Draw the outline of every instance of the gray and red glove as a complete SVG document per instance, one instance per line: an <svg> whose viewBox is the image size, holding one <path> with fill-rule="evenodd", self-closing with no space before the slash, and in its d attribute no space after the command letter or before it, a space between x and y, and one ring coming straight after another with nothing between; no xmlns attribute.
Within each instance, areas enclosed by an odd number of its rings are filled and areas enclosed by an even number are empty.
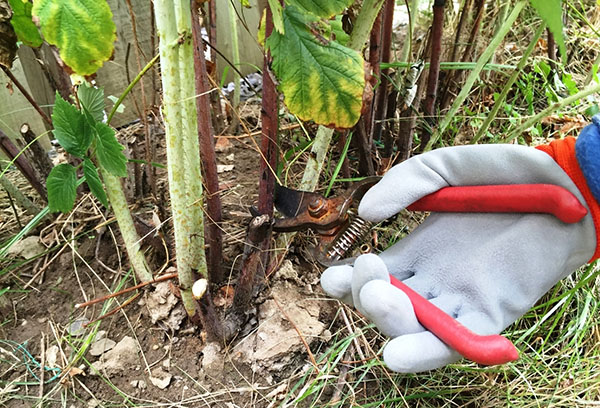
<svg viewBox="0 0 600 408"><path fill-rule="evenodd" d="M393 371L416 372L437 368L458 360L461 356L420 325L416 318L410 301L403 292L390 284L389 274L400 280L474 332L483 335L499 333L530 309L556 282L599 255L596 225L600 225L600 211L597 200L600 195L600 146L599 121L594 117L594 124L584 129L575 148L574 139L557 141L541 150L517 145L485 145L442 148L410 159L392 168L363 198L359 207L359 215L366 220L378 222L392 216L422 197L447 186L545 183L561 186L573 193L588 210L588 214L578 223L566 224L551 215L525 214L433 213L410 235L379 255L364 255L356 259L353 266L345 265L328 268L321 277L322 286L328 294L352 304L391 339L383 351L384 361Z"/></svg>

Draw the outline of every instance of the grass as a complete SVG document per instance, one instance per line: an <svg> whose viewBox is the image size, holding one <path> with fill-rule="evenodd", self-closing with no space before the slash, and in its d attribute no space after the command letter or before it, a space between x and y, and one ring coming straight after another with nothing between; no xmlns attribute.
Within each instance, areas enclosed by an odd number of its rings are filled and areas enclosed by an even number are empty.
<svg viewBox="0 0 600 408"><path fill-rule="evenodd" d="M380 352L386 341L372 326L347 308L347 313L354 316L352 325L345 324L338 318L339 329L332 344L319 354L319 369L312 368L296 383L280 406L333 407L359 406L364 407L423 407L458 406L495 407L499 406L522 407L575 407L600 405L600 379L596 368L600 362L600 333L598 263L582 268L560 282L524 316L504 332L519 348L521 356L518 361L498 367L481 367L464 360L440 369L421 374L396 374L386 369L380 358ZM570 16L579 22L568 28L570 46L578 43L580 52L573 55L560 82L546 80L531 68L547 63L538 46L517 78L520 82L495 101L505 105L490 122L490 131L480 136L485 143L497 143L517 138L520 144L543 143L551 135L560 136L556 131L539 125L541 119L553 113L561 117L589 113L588 109L598 103L598 90L595 84L588 97L564 85L573 78L580 90L585 88L584 78L590 77L590 61L598 51L590 44L588 33L598 21L598 13L590 10L581 14L581 5L568 2L570 10L578 10ZM448 130L437 147L470 141L488 115L490 107L481 103L490 92L500 92L506 76L492 76L500 82L479 82L459 110L448 119ZM521 25L514 29L509 42L514 41L524 51L536 25ZM388 240L395 241L403 235L397 224L378 228ZM357 358L357 350L350 350L357 343L364 349L365 359ZM507 56L502 66L514 64L513 56ZM404 66L392 62L390 66Z"/></svg>
<svg viewBox="0 0 600 408"><path fill-rule="evenodd" d="M482 367L464 360L440 369L420 374L400 374L389 372L379 357L379 352L385 341L374 328L345 306L339 306L352 316L352 323L339 329L330 345L319 353L319 369L312 368L296 383L280 406L333 407L359 406L364 407L416 407L465 406L490 407L502 406L525 407L554 406L561 407L591 406L597 405L600 392L600 373L595 369L600 362L600 322L596 312L599 305L597 297L599 267L593 264L579 270L559 283L528 313L506 330L506 335L516 343L521 355L518 361L501 366ZM347 361L358 359L359 347L365 356L365 361Z"/></svg>

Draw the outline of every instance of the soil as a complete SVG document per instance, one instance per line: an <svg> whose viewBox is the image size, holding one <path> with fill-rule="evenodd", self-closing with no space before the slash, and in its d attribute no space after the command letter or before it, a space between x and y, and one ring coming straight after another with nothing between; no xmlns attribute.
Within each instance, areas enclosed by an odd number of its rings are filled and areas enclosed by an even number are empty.
<svg viewBox="0 0 600 408"><path fill-rule="evenodd" d="M104 295L118 286L133 286L134 278L126 276L128 269L118 228L109 222L106 227L95 229L110 213L96 206L87 194L82 194L78 207L71 214L58 216L54 222L34 231L32 244L48 250L47 254L18 266L25 255L18 250L2 261L0 266L14 269L0 277L1 287L12 289L0 297L0 406L12 407L51 406L79 407L118 406L261 407L271 406L290 391L295 379L311 365L312 354L330 338L337 303L326 299L319 286L319 269L295 253L289 253L279 269L269 277L248 316L248 322L238 337L228 344L208 343L202 329L187 320L177 297L176 280L118 297L120 305L136 292L140 295L116 313L78 331L78 327L103 315L102 303L77 310L75 304ZM229 283L236 283L246 226L250 218L248 207L256 202L259 156L251 138L220 138L218 160L224 171L219 175L222 188L225 237L223 262L229 273ZM165 231L144 241L156 271L170 264L164 248L171 248L167 226ZM135 219L143 225L155 226L158 212L147 198L134 206ZM16 223L10 206L2 209L4 226L0 234L3 241L21 229ZM163 308L163 316L152 316L149 304ZM229 305L228 298L220 297L220 312ZM44 383L40 388L41 364L45 366ZM165 171L159 171L160 186L165 184ZM28 222L28 216L21 213L21 223ZM17 171L11 171L10 176L19 179ZM132 133L140 135L138 126ZM219 293L228 292L228 285ZM84 350L79 359L74 356Z"/></svg>

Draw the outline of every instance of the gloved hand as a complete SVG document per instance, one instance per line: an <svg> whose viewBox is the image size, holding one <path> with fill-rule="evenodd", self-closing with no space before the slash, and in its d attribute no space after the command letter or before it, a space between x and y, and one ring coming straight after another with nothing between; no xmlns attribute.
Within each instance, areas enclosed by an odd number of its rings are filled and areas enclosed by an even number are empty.
<svg viewBox="0 0 600 408"><path fill-rule="evenodd" d="M353 264L331 267L322 274L321 285L327 293L354 305L386 335L392 338L383 351L384 361L393 371L416 372L433 369L457 361L461 357L418 323L409 300L403 292L389 284L389 272L474 332L483 335L499 333L522 315L559 280L590 260L596 250L596 231L590 212L577 224L566 224L551 215L525 214L433 213L410 235L379 255L362 255ZM372 222L379 222L395 214L420 198L447 186L545 183L559 185L569 190L589 209L583 195L572 180L550 155L536 149L514 145L481 145L444 148L414 157L392 168L362 199L358 210L361 217Z"/></svg>

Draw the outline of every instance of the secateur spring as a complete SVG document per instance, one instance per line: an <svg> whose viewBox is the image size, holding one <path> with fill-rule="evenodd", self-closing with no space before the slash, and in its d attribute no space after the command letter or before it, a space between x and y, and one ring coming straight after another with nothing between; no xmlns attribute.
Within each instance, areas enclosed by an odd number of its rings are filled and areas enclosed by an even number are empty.
<svg viewBox="0 0 600 408"><path fill-rule="evenodd" d="M339 260L345 258L348 253L364 240L365 236L369 233L373 225L372 223L356 216L343 232L339 234L331 244L327 248L324 261L328 263L334 262Z"/></svg>

